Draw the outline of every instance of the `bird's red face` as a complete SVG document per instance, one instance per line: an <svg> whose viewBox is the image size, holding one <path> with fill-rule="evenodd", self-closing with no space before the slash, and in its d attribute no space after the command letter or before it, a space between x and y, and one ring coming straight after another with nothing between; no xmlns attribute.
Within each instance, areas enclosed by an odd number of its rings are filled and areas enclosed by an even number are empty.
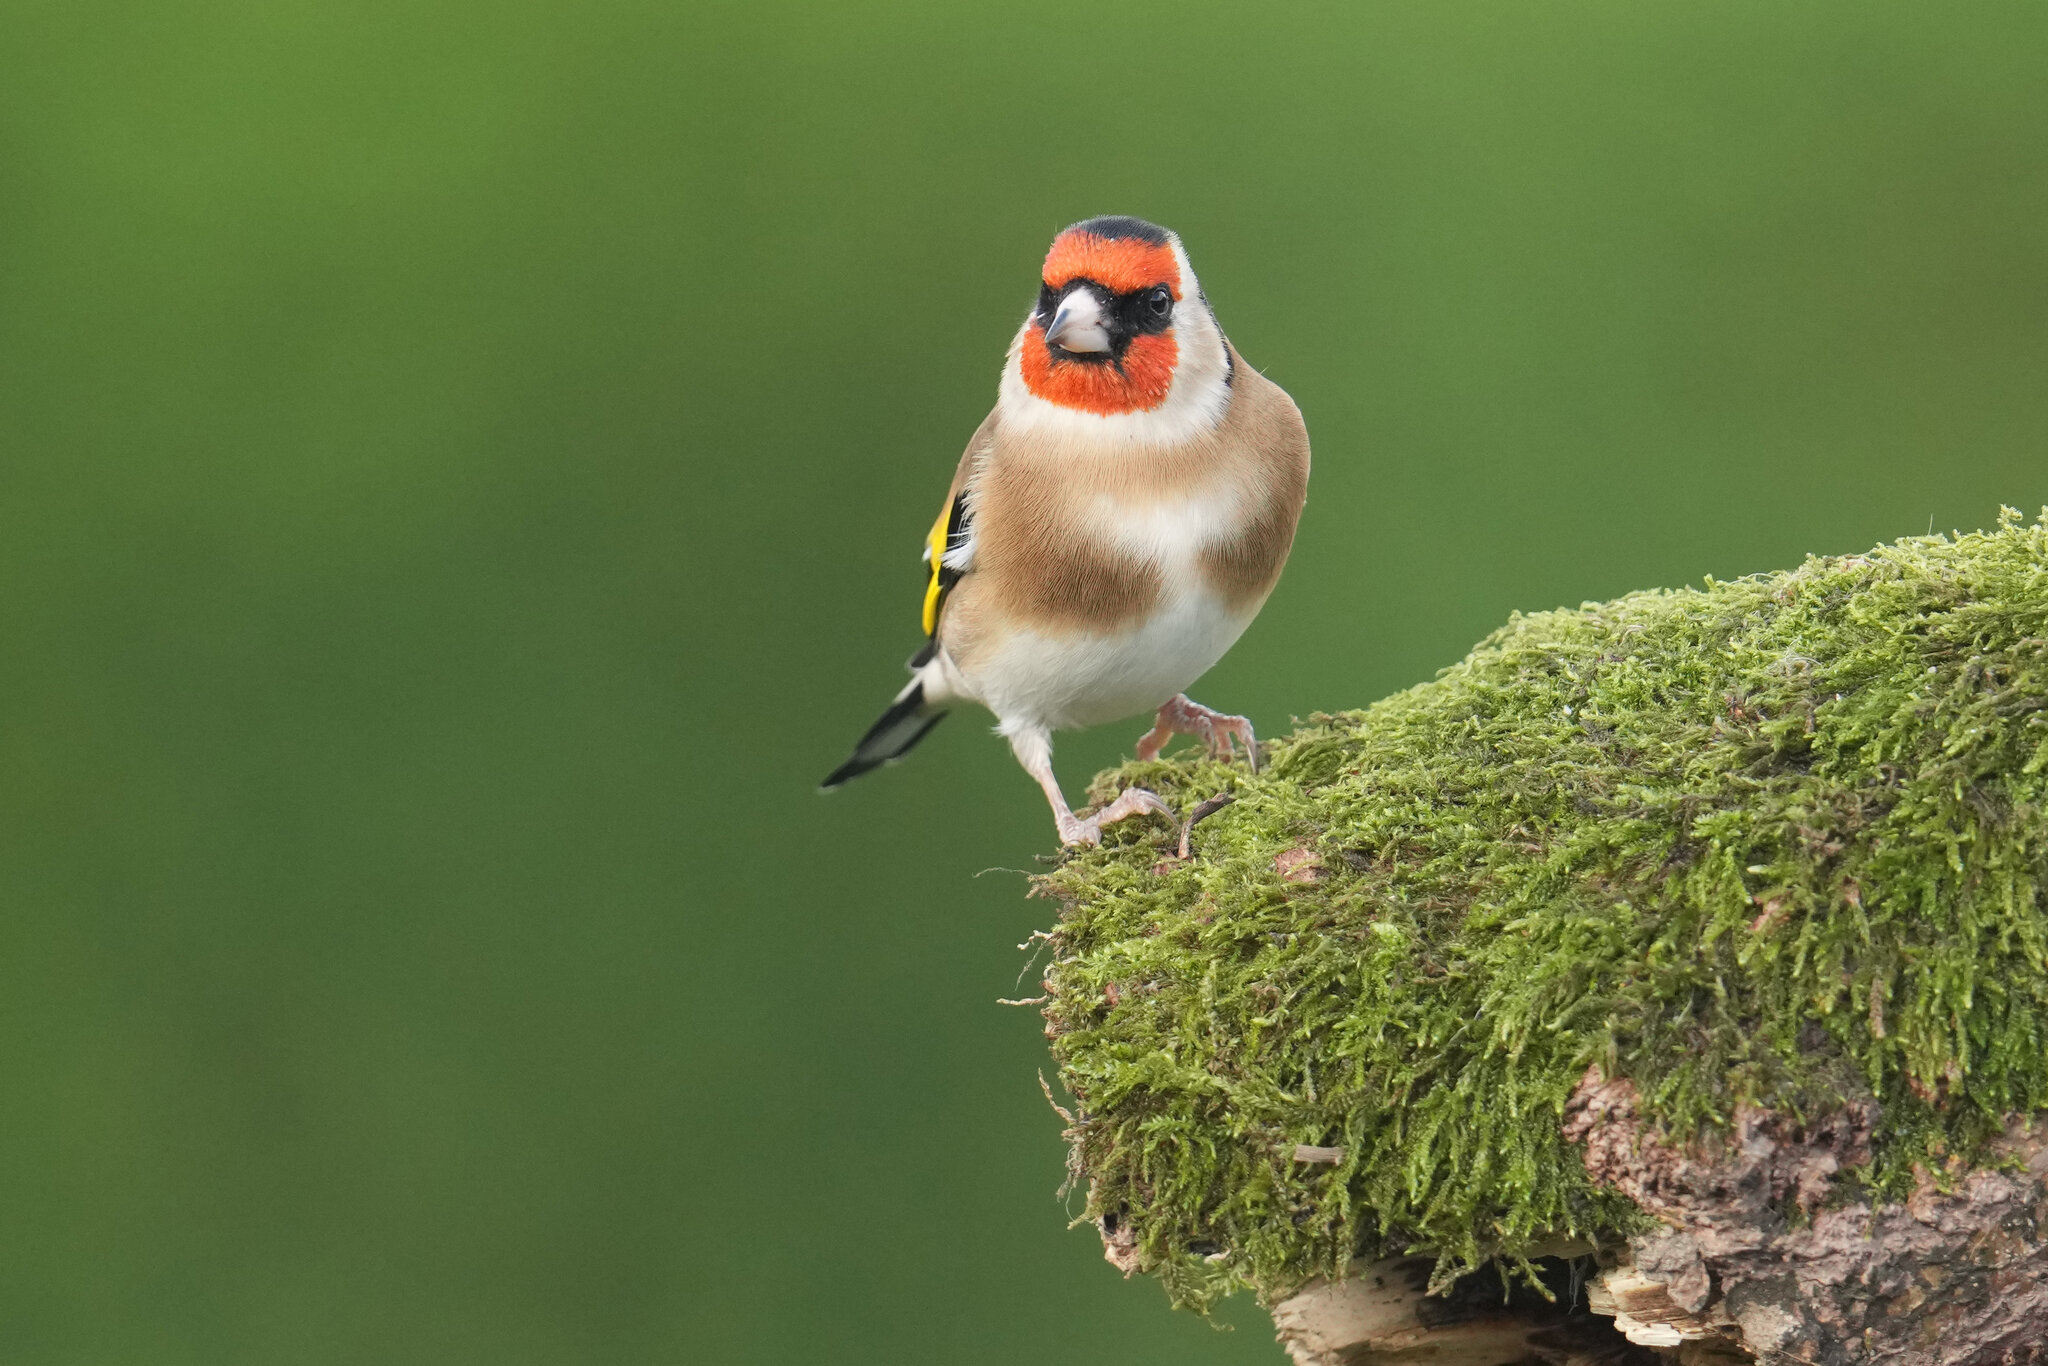
<svg viewBox="0 0 2048 1366"><path fill-rule="evenodd" d="M1179 356L1173 316L1182 296L1182 270L1169 233L1141 220L1113 217L1088 220L1064 231L1055 240L1044 263L1041 296L1027 325L1019 358L1024 382L1035 396L1060 406L1106 416L1156 410L1168 397Z"/></svg>

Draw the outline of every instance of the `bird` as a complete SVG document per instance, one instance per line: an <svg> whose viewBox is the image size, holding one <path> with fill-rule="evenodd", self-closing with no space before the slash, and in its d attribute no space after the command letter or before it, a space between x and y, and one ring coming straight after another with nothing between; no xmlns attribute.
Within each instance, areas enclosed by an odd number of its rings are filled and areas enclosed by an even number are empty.
<svg viewBox="0 0 2048 1366"><path fill-rule="evenodd" d="M1176 733L1198 737L1213 757L1259 767L1259 749L1251 721L1194 703L1186 691L1232 647L1269 597L1288 557L1306 497L1311 452L1304 420L1286 391L1244 362L1223 332L1176 233L1139 218L1117 215L1087 218L1057 233L1043 262L1036 299L1006 352L994 408L970 438L924 546L923 644L907 663L913 677L820 789L829 790L906 754L956 705L977 704L990 712L1018 762L1045 792L1062 846L1098 846L1105 826L1142 814L1174 815L1155 792L1132 786L1092 815L1075 814L1052 770L1052 733L1151 714L1154 725L1135 745L1139 759L1155 758Z"/></svg>

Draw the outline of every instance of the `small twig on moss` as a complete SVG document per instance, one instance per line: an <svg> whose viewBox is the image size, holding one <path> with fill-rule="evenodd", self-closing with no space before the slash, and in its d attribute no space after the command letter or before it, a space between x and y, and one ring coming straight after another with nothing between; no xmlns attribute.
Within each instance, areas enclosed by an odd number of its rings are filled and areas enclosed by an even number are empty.
<svg viewBox="0 0 2048 1366"><path fill-rule="evenodd" d="M1207 799L1196 806L1190 814L1181 831L1177 856L1181 860L1187 860L1191 857L1190 840L1192 829L1196 824L1233 803L1237 799L1234 791L1226 790Z"/></svg>
<svg viewBox="0 0 2048 1366"><path fill-rule="evenodd" d="M1049 1084L1042 1071L1037 1074L1043 1094L1049 1105L1062 1120L1066 1124L1070 1126L1074 1123L1074 1115L1058 1103L1054 1097Z"/></svg>

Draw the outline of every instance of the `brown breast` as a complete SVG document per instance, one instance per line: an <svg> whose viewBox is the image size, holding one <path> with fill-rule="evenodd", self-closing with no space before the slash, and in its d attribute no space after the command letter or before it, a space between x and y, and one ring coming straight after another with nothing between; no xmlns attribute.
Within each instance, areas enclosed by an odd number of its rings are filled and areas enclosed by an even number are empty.
<svg viewBox="0 0 2048 1366"><path fill-rule="evenodd" d="M976 534L975 566L946 611L963 619L944 630L950 649L991 627L1010 625L1052 634L1103 634L1138 625L1156 609L1164 586L1158 567L1099 533L1094 513L1103 498L1131 506L1183 497L1193 488L1232 487L1249 514L1237 534L1204 549L1201 568L1217 595L1234 611L1250 610L1270 592L1284 565L1305 496L1310 450L1300 414L1285 392L1232 355L1236 367L1230 406L1215 432L1174 447L1126 447L1109 453L1076 441L1037 435L1013 438L998 425L978 435L984 443L967 478Z"/></svg>

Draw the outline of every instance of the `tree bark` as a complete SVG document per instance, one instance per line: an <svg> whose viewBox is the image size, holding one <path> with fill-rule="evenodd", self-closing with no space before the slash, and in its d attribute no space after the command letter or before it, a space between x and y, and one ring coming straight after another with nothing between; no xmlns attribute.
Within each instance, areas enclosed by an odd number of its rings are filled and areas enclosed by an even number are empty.
<svg viewBox="0 0 2048 1366"><path fill-rule="evenodd" d="M1621 1189L1666 1226L1615 1248L1568 1247L1546 1261L1557 1302L1523 1290L1504 1298L1497 1279L1469 1277L1444 1298L1427 1296L1428 1257L1359 1263L1344 1282L1314 1281L1273 1309L1278 1336L1297 1366L1642 1366L1666 1361L1689 1366L2020 1366L2048 1361L2048 1123L2012 1125L1998 1151L2001 1164L1968 1172L1923 1172L1919 1189L1901 1205L1831 1202L1841 1171L1864 1163L1878 1116L1875 1105L1856 1106L1805 1127L1762 1109L1739 1112L1731 1136L1712 1151L1682 1152L1640 1120L1634 1086L1591 1072L1570 1101L1565 1127L1595 1179Z"/></svg>

